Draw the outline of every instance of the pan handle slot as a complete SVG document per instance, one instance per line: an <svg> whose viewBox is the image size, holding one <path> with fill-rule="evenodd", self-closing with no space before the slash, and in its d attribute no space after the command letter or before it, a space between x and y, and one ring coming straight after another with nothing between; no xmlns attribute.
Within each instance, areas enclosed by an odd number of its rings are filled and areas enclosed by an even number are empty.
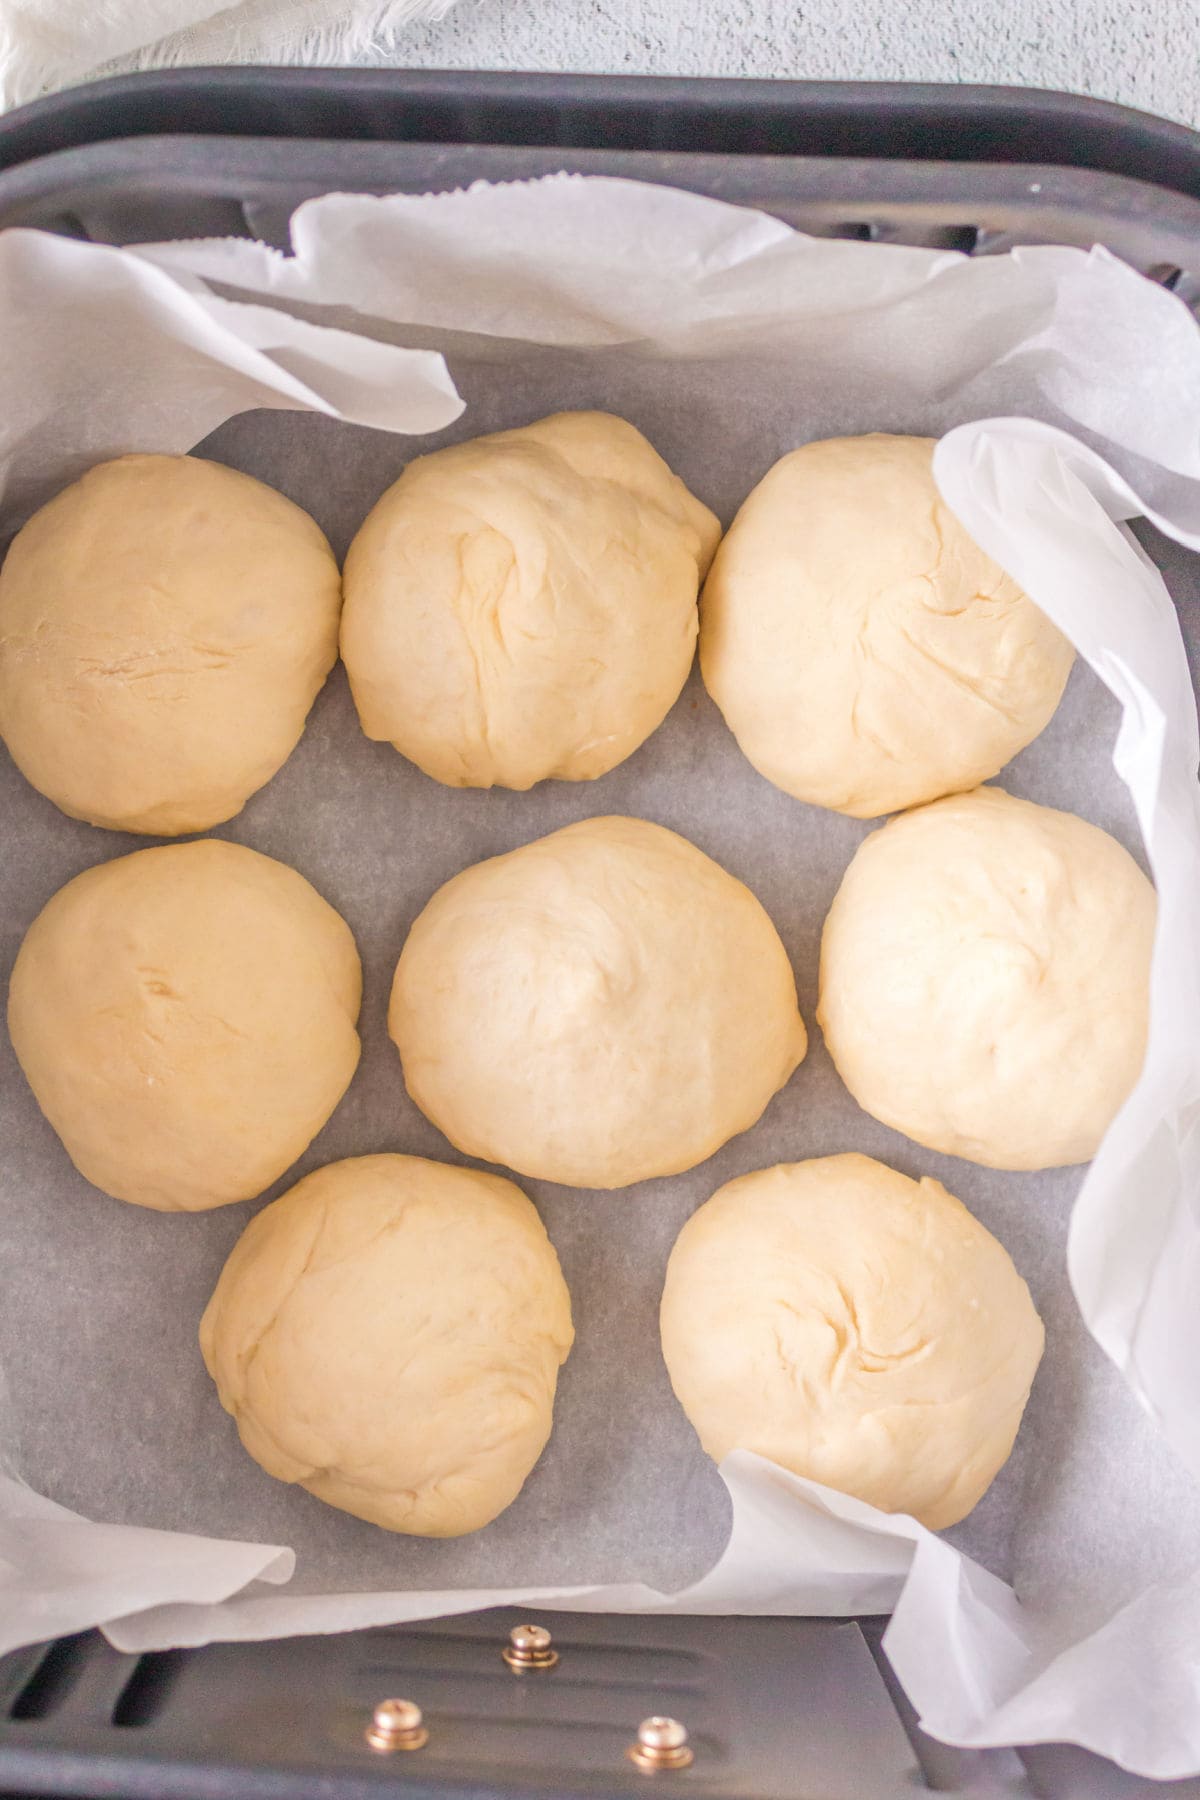
<svg viewBox="0 0 1200 1800"><path fill-rule="evenodd" d="M175 1650L146 1653L140 1656L121 1692L113 1709L112 1724L119 1728L142 1728L152 1723L161 1713L186 1659L187 1651Z"/></svg>
<svg viewBox="0 0 1200 1800"><path fill-rule="evenodd" d="M87 1656L88 1635L80 1634L58 1640L49 1646L18 1693L9 1710L9 1716L16 1721L42 1720L56 1712L75 1685Z"/></svg>

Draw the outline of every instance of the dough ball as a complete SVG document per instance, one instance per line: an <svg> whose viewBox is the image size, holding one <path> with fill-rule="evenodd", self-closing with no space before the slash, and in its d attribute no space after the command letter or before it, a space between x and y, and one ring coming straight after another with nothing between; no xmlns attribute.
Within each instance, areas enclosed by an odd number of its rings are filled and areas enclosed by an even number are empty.
<svg viewBox="0 0 1200 1800"><path fill-rule="evenodd" d="M270 1474L360 1518L398 1532L448 1538L482 1528L513 1502L549 1438L558 1371L573 1343L569 1293L536 1209L515 1185L502 1178L410 1156L375 1154L334 1163L306 1177L254 1218L231 1253L200 1325L204 1361L250 1455Z"/></svg>
<svg viewBox="0 0 1200 1800"><path fill-rule="evenodd" d="M708 1454L718 1462L736 1448L753 1451L807 1478L938 1530L961 1520L979 1501L1010 1453L1043 1348L1043 1328L1025 1285L1001 1244L935 1180L914 1181L863 1155L844 1154L760 1170L724 1185L685 1225L670 1256L661 1310L662 1349L675 1393Z"/></svg>
<svg viewBox="0 0 1200 1800"><path fill-rule="evenodd" d="M692 663L697 631L697 589L719 536L719 525L631 424L604 413L564 413L415 459L370 512L347 554L341 646L363 729L372 739L387 740L428 774L450 786L527 788L544 779L591 780L626 759L660 724L680 692Z"/></svg>
<svg viewBox="0 0 1200 1800"><path fill-rule="evenodd" d="M812 443L782 458L749 495L715 557L701 605L701 664L705 684L750 762L775 785L804 801L868 819L968 788L994 775L1047 725L1060 700L1075 655L1069 642L967 534L939 496L931 472L934 439L872 435Z"/></svg>
<svg viewBox="0 0 1200 1800"><path fill-rule="evenodd" d="M340 584L334 555L313 519L285 497L246 474L192 456L130 455L95 467L36 513L14 539L0 573L0 733L22 774L69 815L117 830L167 836L200 831L233 816L284 763L299 739L310 708L336 658Z"/></svg>
<svg viewBox="0 0 1200 1800"><path fill-rule="evenodd" d="M434 895L412 928L396 971L388 1020L411 1097L454 1145L469 1154L563 1184L608 1189L691 1168L754 1123L803 1058L807 1043L788 957L768 916L750 891L685 839L638 818L604 817L584 821L461 872Z"/></svg>
<svg viewBox="0 0 1200 1800"><path fill-rule="evenodd" d="M16 1054L39 1105L83 1176L108 1194L158 1211L197 1211L254 1197L279 1177L303 1151L331 1114L358 1065L361 973L354 941L346 923L295 870L249 849L214 839L142 850L88 869L58 891L35 919L18 952L9 992L8 1023Z"/></svg>
<svg viewBox="0 0 1200 1800"><path fill-rule="evenodd" d="M902 815L865 839L850 864L824 925L818 1018L835 1065L853 1096L867 1112L928 1148L1000 1169L1032 1170L1087 1161L1135 1083L1146 1053L1151 950L1156 918L1155 891L1132 859L1108 834L1081 819L987 787Z"/></svg>

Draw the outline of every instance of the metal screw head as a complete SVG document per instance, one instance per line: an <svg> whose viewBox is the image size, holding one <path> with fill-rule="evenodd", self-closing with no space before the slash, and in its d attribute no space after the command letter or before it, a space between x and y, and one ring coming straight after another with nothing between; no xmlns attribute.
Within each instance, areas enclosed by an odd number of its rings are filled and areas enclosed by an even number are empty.
<svg viewBox="0 0 1200 1800"><path fill-rule="evenodd" d="M372 1721L365 1734L367 1743L376 1751L409 1750L421 1748L428 1740L428 1731L424 1728L422 1710L414 1703L405 1699L392 1698L380 1702L374 1709Z"/></svg>
<svg viewBox="0 0 1200 1800"><path fill-rule="evenodd" d="M531 1623L522 1623L510 1630L508 1643L502 1651L503 1659L514 1672L520 1673L532 1669L549 1669L558 1662L558 1652L552 1648L552 1635L545 1627Z"/></svg>
<svg viewBox="0 0 1200 1800"><path fill-rule="evenodd" d="M373 1722L377 1729L395 1732L418 1729L423 1724L423 1716L420 1708L413 1702L402 1699L389 1699L380 1703L374 1710Z"/></svg>
<svg viewBox="0 0 1200 1800"><path fill-rule="evenodd" d="M688 1734L686 1728L677 1720L664 1716L652 1716L642 1722L638 1729L637 1736L639 1743L648 1748L673 1750L681 1747L687 1742Z"/></svg>
<svg viewBox="0 0 1200 1800"><path fill-rule="evenodd" d="M694 1753L688 1743L688 1732L682 1723L670 1717L655 1715L642 1721L638 1728L636 1742L628 1747L627 1756L643 1772L686 1768L694 1761Z"/></svg>

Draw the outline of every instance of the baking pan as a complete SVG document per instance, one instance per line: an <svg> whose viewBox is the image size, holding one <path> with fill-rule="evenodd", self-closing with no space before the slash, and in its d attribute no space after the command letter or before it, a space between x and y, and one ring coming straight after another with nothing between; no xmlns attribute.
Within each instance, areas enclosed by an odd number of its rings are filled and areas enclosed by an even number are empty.
<svg viewBox="0 0 1200 1800"><path fill-rule="evenodd" d="M181 70L115 79L42 101L0 120L0 221L118 244L231 232L286 246L289 213L306 197L329 191L421 191L568 169L663 182L769 210L805 231L993 253L1024 243L1100 244L1193 303L1200 298L1200 135L1097 101L1009 89L359 71ZM417 1795L623 1795L676 1786L723 1800L886 1800L920 1791L1112 1800L1160 1792L1200 1797L1200 1781L1150 1784L1071 1747L962 1754L923 1736L878 1647L884 1621L547 1615L560 1656L555 1668L515 1674L502 1657L515 1617L488 1613L397 1629L126 1657L93 1632L0 1659L0 1792L22 1794L356 1800L392 1787ZM626 1756L639 1719L657 1711L683 1718L703 1755L688 1769L643 1775ZM374 1704L393 1694L420 1702L430 1739L419 1751L380 1753L365 1740ZM1178 599L1200 595L1196 559L1154 537L1154 554Z"/></svg>
<svg viewBox="0 0 1200 1800"><path fill-rule="evenodd" d="M432 191L483 179L521 179L565 169L665 183L768 210L809 232L995 254L1019 244L1102 244L1143 272L1200 304L1200 172L1200 137L1184 128L1100 102L999 88L356 71L179 70L115 79L34 104L0 121L0 225L27 225L118 244L207 235L249 235L284 248L291 211L305 198L328 191Z"/></svg>

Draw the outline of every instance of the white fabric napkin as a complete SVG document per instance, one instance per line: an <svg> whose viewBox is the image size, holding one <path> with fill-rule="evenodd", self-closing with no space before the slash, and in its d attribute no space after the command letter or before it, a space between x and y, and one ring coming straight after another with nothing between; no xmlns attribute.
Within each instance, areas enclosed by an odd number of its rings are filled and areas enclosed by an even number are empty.
<svg viewBox="0 0 1200 1800"><path fill-rule="evenodd" d="M345 63L388 44L403 27L418 20L441 18L455 0L234 0L84 0L0 0L0 111L100 72L117 57L160 66L230 62Z"/></svg>

